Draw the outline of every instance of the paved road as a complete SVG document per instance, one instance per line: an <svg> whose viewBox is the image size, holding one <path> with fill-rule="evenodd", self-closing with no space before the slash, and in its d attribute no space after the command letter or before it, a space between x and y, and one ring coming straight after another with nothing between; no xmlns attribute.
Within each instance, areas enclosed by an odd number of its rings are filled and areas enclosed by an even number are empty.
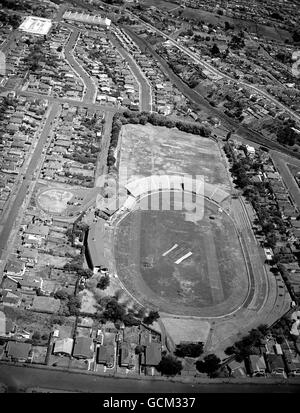
<svg viewBox="0 0 300 413"><path fill-rule="evenodd" d="M206 99L193 89L189 88L170 68L165 60L160 56L156 52L147 42L130 29L127 27L123 29L132 37L136 44L138 44L141 50L148 50L158 62L162 69L162 70L183 94L190 100L198 104L202 110L220 119L223 125L230 130L235 130L235 134L247 140L269 148L283 152L289 155L300 159L300 154L280 145L279 143L271 141L258 133L247 128L227 116L221 111L211 106Z"/></svg>
<svg viewBox="0 0 300 413"><path fill-rule="evenodd" d="M41 94L29 91L18 91L18 95L21 96L26 96L30 97L31 96L40 99L46 99L50 102L61 103L59 104L68 103L74 106L80 106L88 108L101 109L101 110L110 112L114 113L118 110L121 110L111 105L102 105L98 103L95 103L83 101L72 99L56 97Z"/></svg>
<svg viewBox="0 0 300 413"><path fill-rule="evenodd" d="M59 371L47 369L38 369L30 366L26 367L11 365L0 365L0 382L7 384L9 392L16 392L20 389L37 387L41 388L54 389L95 393L147 393L151 394L156 393L214 393L218 392L223 393L231 393L235 392L244 393L250 393L254 392L263 393L274 393L278 392L289 393L295 393L299 392L300 379L295 379L283 384L279 382L275 383L266 379L257 380L243 384L237 382L223 383L217 383L211 380L207 380L200 384L192 384L167 381L141 380L135 380L128 377L124 378L116 378L102 377L88 374Z"/></svg>
<svg viewBox="0 0 300 413"><path fill-rule="evenodd" d="M6 248L9 237L20 208L24 200L33 175L41 159L42 151L46 143L49 133L51 129L51 124L59 111L59 103L53 103L41 134L33 154L22 183L19 189L16 197L12 205L4 225L0 234L0 258L3 253L3 250Z"/></svg>
<svg viewBox="0 0 300 413"><path fill-rule="evenodd" d="M170 36L166 34L150 24L145 22L133 13L128 11L128 13L138 20L143 24L150 29L155 31L165 38L169 40L172 44L178 48L197 62L213 72L214 73L219 75L232 81L236 82L236 80L225 74L224 74L208 63L203 61L194 53L189 49L179 44ZM253 90L262 95L274 103L279 107L287 112L299 122L300 122L300 116L290 109L281 103L271 95L257 87L245 82L239 81L237 85L242 85L247 87Z"/></svg>
<svg viewBox="0 0 300 413"><path fill-rule="evenodd" d="M64 54L66 59L72 68L78 75L82 80L85 86L85 89L83 99L86 103L93 103L95 100L97 89L90 76L85 72L81 66L73 56L72 51L80 33L79 29L73 29L67 43L64 49Z"/></svg>
<svg viewBox="0 0 300 413"><path fill-rule="evenodd" d="M131 70L136 78L139 84L140 92L140 105L141 111L145 111L150 112L152 111L152 96L151 87L147 80L134 60L115 38L111 35L110 39L113 44L118 50L122 57L127 61L129 65Z"/></svg>

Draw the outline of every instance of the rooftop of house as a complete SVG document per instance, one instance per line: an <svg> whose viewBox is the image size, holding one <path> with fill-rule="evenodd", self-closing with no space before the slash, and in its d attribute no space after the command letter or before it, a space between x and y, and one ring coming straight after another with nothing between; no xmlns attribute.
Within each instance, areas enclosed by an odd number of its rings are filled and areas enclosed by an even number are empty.
<svg viewBox="0 0 300 413"><path fill-rule="evenodd" d="M115 348L113 344L114 343L108 343L104 345L100 345L99 350L98 348L97 361L99 363L112 364L114 360L115 352Z"/></svg>
<svg viewBox="0 0 300 413"><path fill-rule="evenodd" d="M266 354L266 357L269 364L270 368L271 371L279 369L284 369L284 362L282 356L277 354Z"/></svg>
<svg viewBox="0 0 300 413"><path fill-rule="evenodd" d="M32 346L28 343L10 341L7 343L6 352L8 357L12 357L14 359L27 359Z"/></svg>
<svg viewBox="0 0 300 413"><path fill-rule="evenodd" d="M20 303L21 297L20 299L20 295L18 292L4 291L2 294L2 301L4 305L16 305L16 306Z"/></svg>
<svg viewBox="0 0 300 413"><path fill-rule="evenodd" d="M151 342L145 349L145 353L144 364L148 366L157 366L161 360L161 344L156 342Z"/></svg>
<svg viewBox="0 0 300 413"><path fill-rule="evenodd" d="M70 355L72 354L73 347L74 341L72 338L64 338L62 339L58 339L55 343L53 352L56 353L62 353Z"/></svg>
<svg viewBox="0 0 300 413"><path fill-rule="evenodd" d="M250 355L249 357L251 366L253 370L253 371L264 370L266 369L266 365L263 356L255 355Z"/></svg>
<svg viewBox="0 0 300 413"><path fill-rule="evenodd" d="M82 337L82 336L76 338L74 347L73 354L74 357L87 358L91 358L93 355L93 342L91 338L87 337Z"/></svg>
<svg viewBox="0 0 300 413"><path fill-rule="evenodd" d="M25 266L24 262L17 260L13 260L9 259L5 267L5 271L8 273L11 273L18 274L23 272L25 268Z"/></svg>
<svg viewBox="0 0 300 413"><path fill-rule="evenodd" d="M103 267L108 268L108 261L105 255L104 247L106 238L105 233L105 221L100 219L90 227L88 235L88 247L91 260L94 267Z"/></svg>

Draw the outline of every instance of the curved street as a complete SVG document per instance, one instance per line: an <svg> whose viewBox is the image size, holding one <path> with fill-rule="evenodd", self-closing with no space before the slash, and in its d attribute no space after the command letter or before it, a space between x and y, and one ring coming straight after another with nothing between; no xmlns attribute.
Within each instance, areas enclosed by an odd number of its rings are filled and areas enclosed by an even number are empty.
<svg viewBox="0 0 300 413"><path fill-rule="evenodd" d="M97 89L94 83L85 70L81 66L74 57L72 51L73 50L81 30L76 29L69 25L65 25L71 30L71 34L65 47L64 48L64 54L66 59L71 67L75 72L80 77L84 84L84 88L83 101L86 103L91 103L95 102L96 95Z"/></svg>

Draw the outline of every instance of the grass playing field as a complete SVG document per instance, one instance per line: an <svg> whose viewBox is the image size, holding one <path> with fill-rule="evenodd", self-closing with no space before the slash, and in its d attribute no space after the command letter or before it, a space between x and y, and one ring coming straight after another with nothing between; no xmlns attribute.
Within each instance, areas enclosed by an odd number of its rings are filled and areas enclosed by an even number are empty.
<svg viewBox="0 0 300 413"><path fill-rule="evenodd" d="M208 200L204 201L204 216L197 211L173 210L177 200L170 194L170 210L141 210L137 209L125 217L118 225L115 248L115 255L118 275L131 292L146 306L154 306L167 313L190 315L217 315L229 313L241 304L247 295L248 279L244 259L235 228L230 218L223 212L219 212L218 206ZM154 200L154 204L158 204L159 193L150 195ZM199 208L203 207L202 202Z"/></svg>

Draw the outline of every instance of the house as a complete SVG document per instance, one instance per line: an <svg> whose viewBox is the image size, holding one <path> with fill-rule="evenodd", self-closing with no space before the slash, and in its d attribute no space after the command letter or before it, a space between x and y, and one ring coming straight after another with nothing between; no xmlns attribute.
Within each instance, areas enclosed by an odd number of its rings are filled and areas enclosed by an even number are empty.
<svg viewBox="0 0 300 413"><path fill-rule="evenodd" d="M5 351L8 358L12 361L22 362L26 362L28 360L30 352L32 347L31 344L27 343L13 341L9 341L7 344L6 349Z"/></svg>
<svg viewBox="0 0 300 413"><path fill-rule="evenodd" d="M22 277L25 271L25 263L19 260L15 259L14 260L10 259L9 259L5 267L4 273L5 272L8 276L17 277Z"/></svg>
<svg viewBox="0 0 300 413"><path fill-rule="evenodd" d="M285 350L283 353L284 360L287 368L288 373L293 376L300 376L300 364L299 357L298 357L293 356L290 350Z"/></svg>
<svg viewBox="0 0 300 413"><path fill-rule="evenodd" d="M131 368L134 366L133 359L130 349L129 344L125 342L122 342L120 346L120 366L123 367Z"/></svg>
<svg viewBox="0 0 300 413"><path fill-rule="evenodd" d="M4 276L3 278L2 285L2 289L8 291L15 292L17 289L18 283L18 279L14 279L14 278L8 276Z"/></svg>
<svg viewBox="0 0 300 413"><path fill-rule="evenodd" d="M76 358L83 359L91 359L93 356L94 349L93 340L90 338L81 336L76 338L73 352L73 356Z"/></svg>
<svg viewBox="0 0 300 413"><path fill-rule="evenodd" d="M251 374L254 376L258 376L265 375L266 371L266 365L263 356L255 355L251 355L249 356L250 368Z"/></svg>
<svg viewBox="0 0 300 413"><path fill-rule="evenodd" d="M106 367L111 368L114 366L115 354L115 347L113 343L108 343L104 345L102 345L98 348L97 359L97 363L100 364L104 364Z"/></svg>
<svg viewBox="0 0 300 413"><path fill-rule="evenodd" d="M27 229L23 232L27 235L29 235L29 238L44 239L48 236L49 232L49 228L48 226L32 224L29 224Z"/></svg>
<svg viewBox="0 0 300 413"><path fill-rule="evenodd" d="M145 366L150 367L155 367L160 363L161 359L161 344L156 342L151 342L145 349L144 356L142 360L142 364Z"/></svg>
<svg viewBox="0 0 300 413"><path fill-rule="evenodd" d="M87 243L88 249L88 253L90 264L94 272L96 272L100 269L104 269L108 268L109 262L106 256L105 251L106 237L105 224L105 220L99 219L96 224L91 225L88 234Z"/></svg>
<svg viewBox="0 0 300 413"><path fill-rule="evenodd" d="M71 356L72 354L73 347L74 341L72 338L65 338L63 339L58 339L54 344L53 354L58 355L64 355Z"/></svg>
<svg viewBox="0 0 300 413"><path fill-rule="evenodd" d="M3 312L0 312L0 337L10 337L15 333L16 329L16 327L12 320L8 319Z"/></svg>
<svg viewBox="0 0 300 413"><path fill-rule="evenodd" d="M32 276L26 275L23 279L18 281L18 287L22 289L24 291L36 291L41 288L41 286L42 280L39 278L34 278L34 276Z"/></svg>
<svg viewBox="0 0 300 413"><path fill-rule="evenodd" d="M27 266L35 266L33 265L37 263L38 254L38 250L37 249L27 248L23 248L20 252L20 259L23 261L27 262Z"/></svg>
<svg viewBox="0 0 300 413"><path fill-rule="evenodd" d="M4 291L2 295L2 303L4 306L15 307L19 307L21 303L21 296L18 292Z"/></svg>
<svg viewBox="0 0 300 413"><path fill-rule="evenodd" d="M265 354L266 360L268 367L269 372L273 375L278 376L286 377L284 362L282 356L278 354Z"/></svg>
<svg viewBox="0 0 300 413"><path fill-rule="evenodd" d="M243 378L247 376L246 370L244 364L244 362L238 362L235 360L233 360L228 363L228 368L230 372L230 375L236 378Z"/></svg>

